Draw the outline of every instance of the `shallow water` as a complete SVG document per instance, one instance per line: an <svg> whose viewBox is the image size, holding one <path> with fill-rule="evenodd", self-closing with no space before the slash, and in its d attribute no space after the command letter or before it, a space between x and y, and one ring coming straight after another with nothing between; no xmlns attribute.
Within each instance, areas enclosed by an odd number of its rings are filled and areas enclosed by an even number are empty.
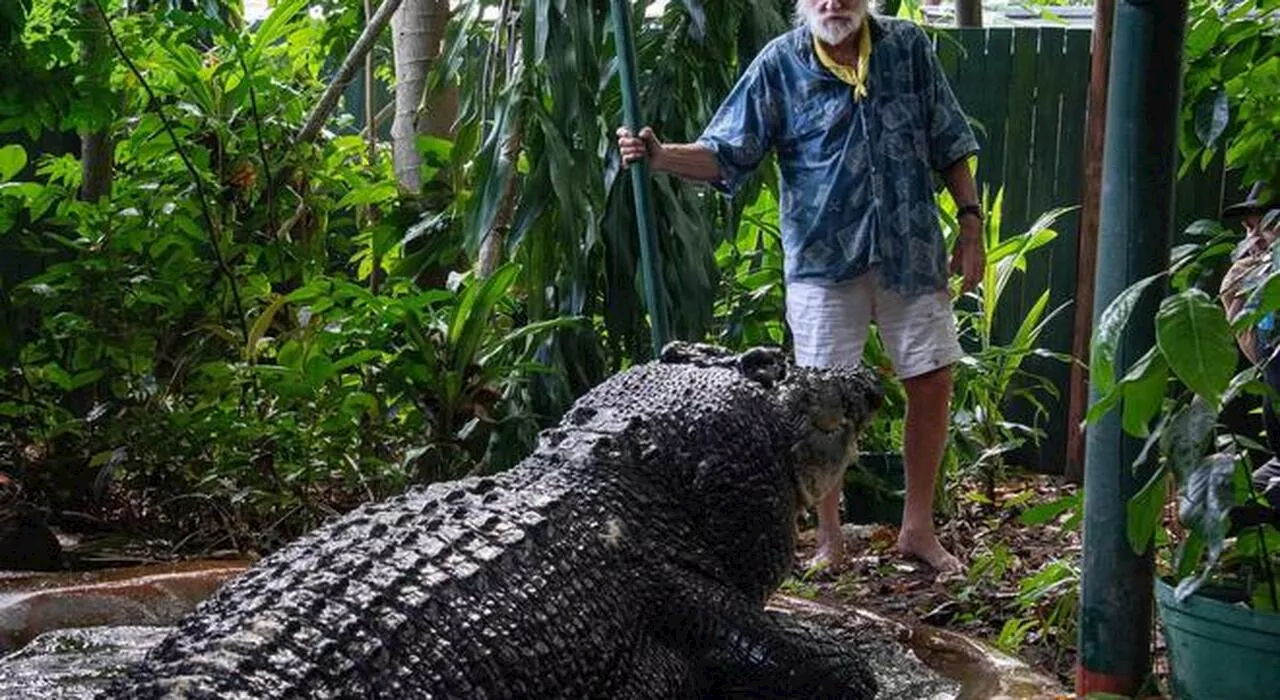
<svg viewBox="0 0 1280 700"><path fill-rule="evenodd" d="M30 700L87 698L163 638L171 625L246 564L212 560L84 574L61 574L0 580L0 641L22 648L0 656L0 697ZM1022 700L1059 697L1056 683L1017 660L967 637L924 626L908 625L843 604L826 604L780 594L771 599L769 608L831 631L867 655L882 690L879 700L968 700L972 698Z"/></svg>
<svg viewBox="0 0 1280 700"><path fill-rule="evenodd" d="M57 630L40 635L23 648L0 658L0 698L22 698L26 700L86 700L130 664L137 661L169 631L166 627L139 627L101 627Z"/></svg>
<svg viewBox="0 0 1280 700"><path fill-rule="evenodd" d="M0 658L0 698L23 698L27 700L87 700L111 678L120 673L127 665L140 659L148 649L159 642L169 629L164 627L95 627L90 628L58 630L42 634L21 650ZM868 655L882 690L879 700L951 700L958 697L960 683L944 678L928 668L906 647L874 629L872 624L851 625L840 632L842 636L857 636L857 642Z"/></svg>

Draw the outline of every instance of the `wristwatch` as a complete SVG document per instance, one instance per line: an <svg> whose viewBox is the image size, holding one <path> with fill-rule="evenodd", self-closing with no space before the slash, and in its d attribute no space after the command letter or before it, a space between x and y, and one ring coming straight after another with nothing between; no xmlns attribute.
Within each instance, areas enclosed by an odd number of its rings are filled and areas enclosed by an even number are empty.
<svg viewBox="0 0 1280 700"><path fill-rule="evenodd" d="M959 206L957 210L957 219L958 219L966 214L971 214L977 218L980 222L984 220L983 212L981 206L977 203L967 203Z"/></svg>

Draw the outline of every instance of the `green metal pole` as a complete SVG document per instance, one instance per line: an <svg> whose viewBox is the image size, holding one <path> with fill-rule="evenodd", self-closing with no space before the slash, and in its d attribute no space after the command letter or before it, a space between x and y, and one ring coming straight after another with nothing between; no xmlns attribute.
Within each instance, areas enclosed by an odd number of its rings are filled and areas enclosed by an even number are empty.
<svg viewBox="0 0 1280 700"><path fill-rule="evenodd" d="M658 357L669 336L660 251L657 244L647 162L641 160L630 165L640 246L642 278L646 303L649 311L654 358ZM625 126L634 134L638 134L642 125L637 88L636 63L629 4L628 0L612 0L612 14L618 61Z"/></svg>
<svg viewBox="0 0 1280 700"><path fill-rule="evenodd" d="M1096 328L1103 309L1127 286L1167 267L1171 243L1178 116L1181 93L1182 48L1188 0L1117 0L1115 6L1101 191L1094 320ZM1086 440L1083 551L1077 696L1098 691L1133 696L1149 675L1152 628L1153 553L1134 554L1127 540L1127 500L1141 488L1148 474L1134 473L1133 465L1142 443L1122 432L1120 411L1112 411L1103 422L1090 426ZM1118 347L1117 367L1127 367L1154 344L1154 319L1159 295L1147 293L1141 301ZM1091 389L1091 403L1101 398Z"/></svg>

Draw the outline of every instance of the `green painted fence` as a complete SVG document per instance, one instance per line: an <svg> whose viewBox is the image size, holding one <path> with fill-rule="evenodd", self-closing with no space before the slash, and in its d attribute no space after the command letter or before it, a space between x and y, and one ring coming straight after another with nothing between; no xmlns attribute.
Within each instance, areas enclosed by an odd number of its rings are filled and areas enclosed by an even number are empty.
<svg viewBox="0 0 1280 700"><path fill-rule="evenodd" d="M981 187L989 187L992 195L1004 186L1003 236L1024 232L1043 213L1057 207L1080 205L1083 188L1083 157L1091 64L1091 31L1086 29L1039 26L939 30L934 41L939 59L962 106L973 121L981 148L977 177ZM1051 290L1049 310L1076 298L1079 214L1078 209L1059 219L1054 228L1060 236L1049 246L1033 253L1025 274L1009 286L997 314L997 341L1008 341L1045 287ZM1025 450L1017 461L1043 472L1060 473L1064 466L1069 366L1049 359L1032 357L1023 366L1051 378L1060 396L1046 403L1052 417L1038 423L1049 435L1039 451ZM1226 185L1220 163L1206 172L1190 171L1177 186L1176 233L1196 219L1218 215L1225 199L1235 199L1239 185L1228 176ZM1041 344L1054 351L1070 353L1073 345L1074 307L1068 307L1046 328ZM1028 423L1034 418L1030 406L1015 404L1009 408L1010 417Z"/></svg>

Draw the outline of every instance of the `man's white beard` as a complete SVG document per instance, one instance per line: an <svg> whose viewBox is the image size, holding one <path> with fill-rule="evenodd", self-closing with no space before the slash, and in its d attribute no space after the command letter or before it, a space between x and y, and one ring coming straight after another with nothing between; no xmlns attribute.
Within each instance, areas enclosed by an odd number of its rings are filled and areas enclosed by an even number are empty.
<svg viewBox="0 0 1280 700"><path fill-rule="evenodd" d="M809 6L808 0L796 0L796 12L797 22L802 22L808 25L812 33L825 43L829 45L838 45L855 32L862 24L867 11L867 4L866 0L855 3L855 7L848 13L840 17L830 17L825 19L816 11Z"/></svg>

